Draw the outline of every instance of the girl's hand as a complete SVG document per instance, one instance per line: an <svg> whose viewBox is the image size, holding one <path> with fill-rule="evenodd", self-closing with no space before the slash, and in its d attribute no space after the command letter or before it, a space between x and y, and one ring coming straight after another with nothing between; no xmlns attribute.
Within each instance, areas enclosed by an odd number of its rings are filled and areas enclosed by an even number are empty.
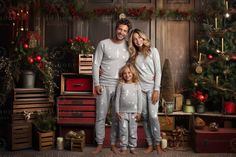
<svg viewBox="0 0 236 157"><path fill-rule="evenodd" d="M141 120L141 113L137 113L135 117L136 121L137 122Z"/></svg>
<svg viewBox="0 0 236 157"><path fill-rule="evenodd" d="M153 106L154 105L156 104L159 99L159 91L155 90L153 90L152 97L151 98Z"/></svg>

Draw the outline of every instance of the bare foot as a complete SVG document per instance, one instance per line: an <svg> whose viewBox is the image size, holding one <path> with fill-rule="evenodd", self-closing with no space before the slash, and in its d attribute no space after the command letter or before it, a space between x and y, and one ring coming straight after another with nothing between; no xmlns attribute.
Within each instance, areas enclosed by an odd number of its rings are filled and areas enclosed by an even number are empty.
<svg viewBox="0 0 236 157"><path fill-rule="evenodd" d="M96 148L92 153L93 154L97 154L101 152L103 147L103 145L102 144L98 144Z"/></svg>
<svg viewBox="0 0 236 157"><path fill-rule="evenodd" d="M132 149L131 148L130 153L135 155L139 153L134 149Z"/></svg>
<svg viewBox="0 0 236 157"><path fill-rule="evenodd" d="M119 152L115 145L111 145L111 150L114 154L118 154Z"/></svg>
<svg viewBox="0 0 236 157"><path fill-rule="evenodd" d="M163 153L163 151L160 146L161 145L157 145L156 148L157 154L159 154Z"/></svg>
<svg viewBox="0 0 236 157"><path fill-rule="evenodd" d="M153 146L151 145L149 145L148 148L147 147L144 151L145 154L151 153L153 150Z"/></svg>
<svg viewBox="0 0 236 157"><path fill-rule="evenodd" d="M122 155L126 155L127 154L127 150L122 150L121 148L120 153Z"/></svg>

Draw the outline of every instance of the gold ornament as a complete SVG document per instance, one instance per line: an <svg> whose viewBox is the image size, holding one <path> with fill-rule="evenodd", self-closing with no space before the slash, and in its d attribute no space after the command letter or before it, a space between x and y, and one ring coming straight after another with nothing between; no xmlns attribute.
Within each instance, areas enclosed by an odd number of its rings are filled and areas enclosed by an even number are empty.
<svg viewBox="0 0 236 157"><path fill-rule="evenodd" d="M195 67L195 72L198 74L202 73L203 70L201 65L197 65L196 69Z"/></svg>

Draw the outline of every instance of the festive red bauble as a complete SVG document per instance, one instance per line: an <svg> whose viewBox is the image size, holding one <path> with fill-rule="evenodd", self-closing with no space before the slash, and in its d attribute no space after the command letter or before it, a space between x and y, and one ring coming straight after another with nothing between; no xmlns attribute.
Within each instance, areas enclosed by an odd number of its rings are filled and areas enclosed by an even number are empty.
<svg viewBox="0 0 236 157"><path fill-rule="evenodd" d="M29 64L33 64L34 60L32 56L28 56L30 57L27 57L27 60Z"/></svg>
<svg viewBox="0 0 236 157"><path fill-rule="evenodd" d="M236 55L232 56L231 57L232 60L236 60Z"/></svg>
<svg viewBox="0 0 236 157"><path fill-rule="evenodd" d="M209 60L213 59L213 55L212 54L208 54L208 58Z"/></svg>
<svg viewBox="0 0 236 157"><path fill-rule="evenodd" d="M204 95L199 95L198 97L200 101L203 101L205 99Z"/></svg>
<svg viewBox="0 0 236 157"><path fill-rule="evenodd" d="M43 58L39 55L38 54L35 58L35 61L40 62L42 59Z"/></svg>
<svg viewBox="0 0 236 157"><path fill-rule="evenodd" d="M30 48L28 47L30 46L26 43L22 46L26 49Z"/></svg>

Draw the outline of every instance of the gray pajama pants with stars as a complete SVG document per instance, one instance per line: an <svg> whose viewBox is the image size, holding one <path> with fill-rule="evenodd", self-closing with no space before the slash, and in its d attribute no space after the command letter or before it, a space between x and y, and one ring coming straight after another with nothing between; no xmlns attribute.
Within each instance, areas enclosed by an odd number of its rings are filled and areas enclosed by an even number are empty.
<svg viewBox="0 0 236 157"><path fill-rule="evenodd" d="M97 144L103 144L105 136L105 123L107 114L109 107L111 107L112 119L111 133L110 137L111 141L111 145L115 145L116 143L117 136L118 132L118 123L115 111L115 95L116 87L114 86L103 86L103 90L101 95L97 95L96 102L96 122L95 126L96 136L96 140Z"/></svg>
<svg viewBox="0 0 236 157"><path fill-rule="evenodd" d="M137 123L135 118L136 114L137 113L122 113L121 120L119 121L120 135L121 149L126 151L128 146L131 150L134 149L137 145Z"/></svg>

